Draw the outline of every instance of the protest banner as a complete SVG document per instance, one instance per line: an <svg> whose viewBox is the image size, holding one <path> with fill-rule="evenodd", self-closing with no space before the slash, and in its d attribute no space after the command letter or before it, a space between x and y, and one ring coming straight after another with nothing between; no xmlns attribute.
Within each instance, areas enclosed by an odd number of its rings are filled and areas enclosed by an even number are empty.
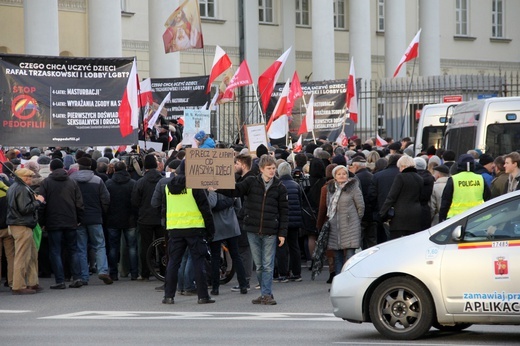
<svg viewBox="0 0 520 346"><path fill-rule="evenodd" d="M268 147L267 141L267 137L266 133L265 124L253 124L251 125L246 125L246 142L250 152L255 152L257 147L262 144L267 147Z"/></svg>
<svg viewBox="0 0 520 346"><path fill-rule="evenodd" d="M234 154L233 149L212 149L186 148L185 164L186 186L192 188L204 189L211 187L222 189L235 189L234 164Z"/></svg>

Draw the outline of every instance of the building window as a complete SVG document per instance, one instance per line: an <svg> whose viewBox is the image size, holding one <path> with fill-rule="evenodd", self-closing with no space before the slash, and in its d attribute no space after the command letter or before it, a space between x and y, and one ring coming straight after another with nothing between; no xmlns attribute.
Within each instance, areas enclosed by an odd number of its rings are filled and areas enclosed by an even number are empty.
<svg viewBox="0 0 520 346"><path fill-rule="evenodd" d="M384 15L385 11L385 0L378 0L377 5L377 31L380 32L384 32L385 30L385 19Z"/></svg>
<svg viewBox="0 0 520 346"><path fill-rule="evenodd" d="M216 18L215 1L216 0L199 0L199 2L200 16L204 18Z"/></svg>
<svg viewBox="0 0 520 346"><path fill-rule="evenodd" d="M467 0L456 0L456 35L461 36L468 36L468 11L469 1Z"/></svg>
<svg viewBox="0 0 520 346"><path fill-rule="evenodd" d="M303 26L310 26L310 0L296 0L296 25Z"/></svg>
<svg viewBox="0 0 520 346"><path fill-rule="evenodd" d="M503 19L504 21L504 5L502 0L492 0L492 38L504 38L504 34L503 30L504 26Z"/></svg>
<svg viewBox="0 0 520 346"><path fill-rule="evenodd" d="M346 29L346 9L345 0L334 0L333 4L334 8L334 28L339 29Z"/></svg>
<svg viewBox="0 0 520 346"><path fill-rule="evenodd" d="M272 4L273 0L258 0L259 6L259 22L262 23L273 23L273 6Z"/></svg>

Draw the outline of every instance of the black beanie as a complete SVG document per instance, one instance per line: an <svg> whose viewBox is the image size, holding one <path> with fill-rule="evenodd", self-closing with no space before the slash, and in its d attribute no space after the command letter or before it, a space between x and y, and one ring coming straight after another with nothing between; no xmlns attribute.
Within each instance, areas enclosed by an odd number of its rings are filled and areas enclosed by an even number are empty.
<svg viewBox="0 0 520 346"><path fill-rule="evenodd" d="M262 155L267 154L268 154L268 150L266 146L262 144L260 144L256 149L256 155L259 159Z"/></svg>
<svg viewBox="0 0 520 346"><path fill-rule="evenodd" d="M64 168L64 165L61 159L55 158L50 162L50 166L49 166L51 171L58 170L56 169Z"/></svg>
<svg viewBox="0 0 520 346"><path fill-rule="evenodd" d="M144 161L144 168L147 169L155 169L158 167L157 162L155 155L151 154L149 154L145 156Z"/></svg>

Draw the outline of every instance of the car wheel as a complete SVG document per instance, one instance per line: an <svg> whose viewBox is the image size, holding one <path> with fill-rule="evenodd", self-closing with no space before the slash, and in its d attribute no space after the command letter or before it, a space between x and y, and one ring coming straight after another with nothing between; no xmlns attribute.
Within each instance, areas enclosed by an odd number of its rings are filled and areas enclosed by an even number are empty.
<svg viewBox="0 0 520 346"><path fill-rule="evenodd" d="M441 331L450 332L458 332L464 330L468 328L473 325L470 323L458 323L454 325L442 325L437 322L433 322L433 327Z"/></svg>
<svg viewBox="0 0 520 346"><path fill-rule="evenodd" d="M416 339L422 336L431 328L434 318L434 307L431 296L427 290L422 284L411 278L407 277L393 277L382 282L375 290L370 300L370 306L369 310L371 320L375 327L381 334L390 339L405 340L411 340Z"/></svg>

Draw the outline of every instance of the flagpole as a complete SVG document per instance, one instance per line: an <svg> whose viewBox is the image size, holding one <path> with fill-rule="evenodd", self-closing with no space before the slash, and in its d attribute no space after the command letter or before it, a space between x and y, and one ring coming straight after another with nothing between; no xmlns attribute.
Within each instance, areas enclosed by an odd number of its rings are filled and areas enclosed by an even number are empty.
<svg viewBox="0 0 520 346"><path fill-rule="evenodd" d="M409 98L411 93L411 89L413 80L414 73L416 62L417 59L414 59L414 61L412 69L411 77L407 93L406 101L405 106L405 111L404 113L401 127L400 138L403 138L403 132L406 119L408 112Z"/></svg>
<svg viewBox="0 0 520 346"><path fill-rule="evenodd" d="M252 87L253 85L254 95L257 102L256 103L261 116L264 123L266 122L265 117L261 110L261 107L259 102L259 98L257 96L257 91L255 86L253 82ZM254 110L254 108L253 108L250 113L251 114Z"/></svg>
<svg viewBox="0 0 520 346"><path fill-rule="evenodd" d="M314 143L314 144L318 143L316 141L314 130L314 125L313 128L311 131ZM302 97L304 104L306 111L307 109L307 104L305 100L305 97ZM313 119L313 124L314 122L314 117Z"/></svg>

